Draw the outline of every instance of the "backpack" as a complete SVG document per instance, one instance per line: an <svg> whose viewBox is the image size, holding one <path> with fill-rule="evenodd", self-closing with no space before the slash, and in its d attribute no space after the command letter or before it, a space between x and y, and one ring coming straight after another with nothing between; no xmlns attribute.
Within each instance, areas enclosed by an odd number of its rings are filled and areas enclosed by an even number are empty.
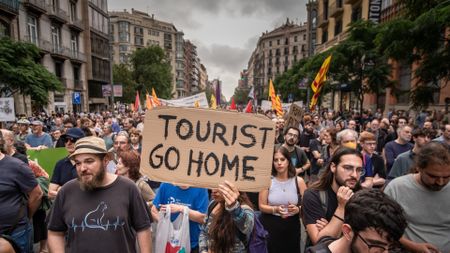
<svg viewBox="0 0 450 253"><path fill-rule="evenodd" d="M261 223L258 216L255 213L254 220L254 225L253 230L248 241L245 234L238 230L238 234L237 235L240 241L246 246L248 253L268 253L268 247L267 247L269 235L267 231ZM208 218L214 208L218 203L213 200L208 207L207 216Z"/></svg>

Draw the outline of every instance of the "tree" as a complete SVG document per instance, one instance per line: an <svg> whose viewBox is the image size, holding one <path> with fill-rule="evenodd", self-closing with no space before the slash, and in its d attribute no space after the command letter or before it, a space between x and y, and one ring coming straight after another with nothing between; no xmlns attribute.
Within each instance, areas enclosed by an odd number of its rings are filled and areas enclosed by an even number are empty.
<svg viewBox="0 0 450 253"><path fill-rule="evenodd" d="M276 92L280 94L282 99L287 102L286 98L288 98L289 94L292 94L294 101L302 100L306 101L306 93L307 93L306 89L300 89L299 84L304 81L307 76L307 74L303 68L302 68L306 62L306 59L302 59L301 61L295 63L289 70L285 72L281 75L279 75L275 78L274 82L277 86Z"/></svg>
<svg viewBox="0 0 450 253"><path fill-rule="evenodd" d="M370 21L358 21L350 25L349 34L348 38L344 41L336 46L333 51L333 58L331 62L329 72L332 79L340 84L348 84L351 90L356 96L358 100L360 109L362 110L364 101L364 95L374 93L378 95L383 93L387 87L392 87L393 83L390 79L390 72L391 68L387 60L377 49L375 45L375 39L379 31L379 26Z"/></svg>
<svg viewBox="0 0 450 253"><path fill-rule="evenodd" d="M450 2L447 0L432 0L426 1L400 0L405 7L406 15L383 26L376 39L376 44L379 50L388 57L408 66L415 64L418 66L413 73L413 79L415 84L410 93L411 104L413 108L420 110L437 101L433 101L433 96L429 96L435 91L441 89L448 84L450 77L450 41L449 32L445 30L450 26Z"/></svg>
<svg viewBox="0 0 450 253"><path fill-rule="evenodd" d="M141 94L145 94L146 91L151 92L151 89L154 88L158 96L165 99L172 97L172 81L171 66L168 59L165 54L164 50L158 46L151 46L146 48L137 50L131 55L132 79L137 85L134 91L138 90Z"/></svg>
<svg viewBox="0 0 450 253"><path fill-rule="evenodd" d="M120 84L124 87L122 87L123 93L122 97L114 98L117 100L124 103L130 103L134 102L137 87L136 83L132 80L132 71L130 71L129 66L128 66L124 64L120 64L118 65L114 65L113 68L113 76L114 84Z"/></svg>
<svg viewBox="0 0 450 253"><path fill-rule="evenodd" d="M236 89L235 87L234 95L233 95L235 103L238 104L247 104L249 99L248 96L250 89L242 89L238 87ZM231 97L230 100L231 102Z"/></svg>
<svg viewBox="0 0 450 253"><path fill-rule="evenodd" d="M18 93L29 96L34 103L41 106L48 104L48 91L62 91L63 88L61 83L54 74L49 72L44 66L38 63L41 57L38 49L34 44L13 41L8 38L2 38L0 41L0 94L8 97Z"/></svg>

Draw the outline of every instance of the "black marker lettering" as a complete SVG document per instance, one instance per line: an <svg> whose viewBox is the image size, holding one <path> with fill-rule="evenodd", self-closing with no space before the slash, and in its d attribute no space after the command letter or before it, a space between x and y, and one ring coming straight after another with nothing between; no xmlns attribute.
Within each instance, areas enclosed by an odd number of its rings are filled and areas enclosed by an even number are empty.
<svg viewBox="0 0 450 253"><path fill-rule="evenodd" d="M158 115L158 117L165 120L165 129L164 136L167 141L168 131L169 120L170 120L178 118L176 117L178 116L168 115Z"/></svg>

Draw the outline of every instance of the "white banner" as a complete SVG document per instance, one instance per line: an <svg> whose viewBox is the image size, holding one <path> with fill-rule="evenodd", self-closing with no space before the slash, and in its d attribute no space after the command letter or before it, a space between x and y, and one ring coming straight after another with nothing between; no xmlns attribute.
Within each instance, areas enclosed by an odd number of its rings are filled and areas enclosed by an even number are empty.
<svg viewBox="0 0 450 253"><path fill-rule="evenodd" d="M0 122L13 121L15 121L14 99L15 98L10 97L6 98L0 98Z"/></svg>
<svg viewBox="0 0 450 253"><path fill-rule="evenodd" d="M262 100L261 103L261 109L265 111L270 110L271 110L272 105L271 101L266 100ZM283 110L288 111L292 103L282 103L282 106ZM303 108L303 101L296 101L293 103Z"/></svg>
<svg viewBox="0 0 450 253"><path fill-rule="evenodd" d="M163 105L179 107L194 107L196 102L197 101L198 101L199 107L202 108L209 108L209 106L207 98L205 92L204 92L191 96L178 99L169 100L159 99L163 104Z"/></svg>

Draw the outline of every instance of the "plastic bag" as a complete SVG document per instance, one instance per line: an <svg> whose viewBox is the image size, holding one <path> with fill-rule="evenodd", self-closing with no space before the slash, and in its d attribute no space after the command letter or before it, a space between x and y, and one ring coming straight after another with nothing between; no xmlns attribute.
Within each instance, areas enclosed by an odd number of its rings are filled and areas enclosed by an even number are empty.
<svg viewBox="0 0 450 253"><path fill-rule="evenodd" d="M159 220L157 228L157 233L155 243L155 253L190 253L190 244L189 221L189 215L187 206L183 209L183 213L179 214L175 221L173 222L170 221L171 214L169 205L168 204L165 213L161 212L159 214Z"/></svg>

